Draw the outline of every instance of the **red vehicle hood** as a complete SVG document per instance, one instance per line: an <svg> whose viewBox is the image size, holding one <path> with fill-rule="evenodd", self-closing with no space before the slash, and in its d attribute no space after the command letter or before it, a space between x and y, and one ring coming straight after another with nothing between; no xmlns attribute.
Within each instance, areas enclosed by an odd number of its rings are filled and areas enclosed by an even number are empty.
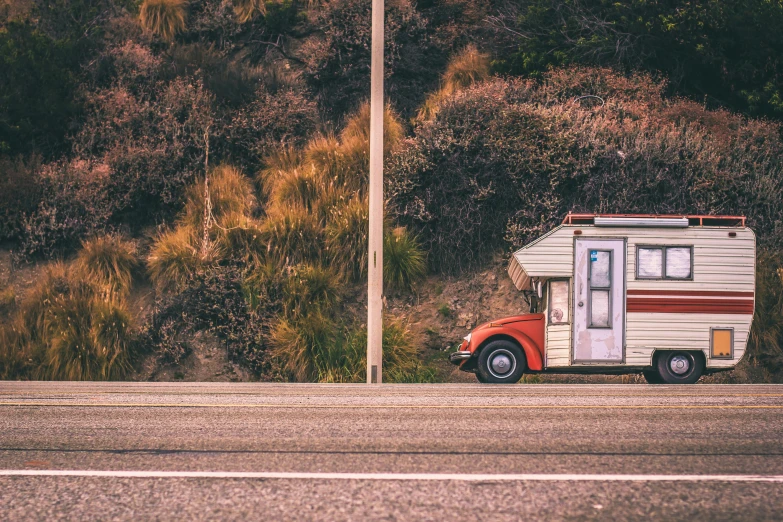
<svg viewBox="0 0 783 522"><path fill-rule="evenodd" d="M527 314L512 316L494 320L490 322L477 326L474 330L478 330L494 326L504 326L519 322L543 320L544 314L535 313L537 314Z"/></svg>

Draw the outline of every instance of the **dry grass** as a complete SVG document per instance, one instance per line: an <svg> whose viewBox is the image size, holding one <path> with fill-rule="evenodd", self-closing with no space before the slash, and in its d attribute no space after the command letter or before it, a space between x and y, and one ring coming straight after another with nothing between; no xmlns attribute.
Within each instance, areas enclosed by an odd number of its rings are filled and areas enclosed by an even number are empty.
<svg viewBox="0 0 783 522"><path fill-rule="evenodd" d="M266 4L265 0L232 0L235 15L240 23L245 23L257 15L266 15Z"/></svg>
<svg viewBox="0 0 783 522"><path fill-rule="evenodd" d="M314 313L333 314L336 305L342 300L342 288L343 284L341 278L337 272L330 268L315 264L306 263L292 268L283 291L283 312L286 317L293 318Z"/></svg>
<svg viewBox="0 0 783 522"><path fill-rule="evenodd" d="M345 205L335 208L325 229L327 251L331 264L352 281L357 281L366 276L368 259L367 255L368 247L368 223L369 211L367 203L361 198L355 197Z"/></svg>
<svg viewBox="0 0 783 522"><path fill-rule="evenodd" d="M107 297L125 297L130 291L132 285L134 273L139 268L139 261L135 244L115 234L110 234L103 236L97 237L82 243L82 249L77 256L76 265L86 279L94 282L100 286Z"/></svg>
<svg viewBox="0 0 783 522"><path fill-rule="evenodd" d="M317 218L303 209L297 208L292 208L287 212L269 216L262 226L263 237L270 258L275 261L281 266L289 266L309 261L316 261L320 259L322 252L322 230Z"/></svg>
<svg viewBox="0 0 783 522"><path fill-rule="evenodd" d="M285 209L293 207L298 207L310 212L316 204L324 183L316 170L311 168L304 167L286 171L280 175L270 193L270 203L274 209Z"/></svg>
<svg viewBox="0 0 783 522"><path fill-rule="evenodd" d="M281 319L275 326L270 335L273 348L272 355L280 360L282 370L296 381L303 382L317 381L328 369L343 366L339 360L341 356L335 346L338 333L337 329L332 320L318 312L291 319Z"/></svg>
<svg viewBox="0 0 783 522"><path fill-rule="evenodd" d="M252 183L240 170L228 165L222 165L210 171L209 185L213 216L217 220L218 224L225 227L221 220L227 215L232 214L250 215L256 203ZM200 180L188 189L186 203L180 221L194 228L202 227L204 218L204 181Z"/></svg>
<svg viewBox="0 0 783 522"><path fill-rule="evenodd" d="M10 312L14 307L16 303L16 294L15 290L13 286L5 286L0 289L0 314L6 314Z"/></svg>
<svg viewBox="0 0 783 522"><path fill-rule="evenodd" d="M205 264L216 258L216 250L210 250L205 259L202 254L196 232L192 228L185 226L180 226L173 230L159 235L153 245L147 260L147 265L149 276L159 291L175 291L183 288L196 272Z"/></svg>
<svg viewBox="0 0 783 522"><path fill-rule="evenodd" d="M370 128L371 107L369 102L365 102L360 107L357 112L347 119L346 124L340 136L342 143L347 144L356 141L362 144L369 156ZM388 104L384 109L383 121L384 145L384 155L387 156L395 149L404 136L404 129L400 121L398 116Z"/></svg>
<svg viewBox="0 0 783 522"><path fill-rule="evenodd" d="M186 17L187 0L144 0L140 8L139 15L142 26L145 31L156 35L167 41L172 41L176 35L184 30Z"/></svg>
<svg viewBox="0 0 783 522"><path fill-rule="evenodd" d="M106 298L100 285L86 279L86 275L75 265L56 264L48 270L45 276L22 304L11 324L0 332L0 375L4 378L31 378L65 380L102 380L123 378L130 369L134 351L131 317L122 304Z"/></svg>
<svg viewBox="0 0 783 522"><path fill-rule="evenodd" d="M437 113L440 105L444 99L459 91L485 80L490 77L490 63L488 55L480 52L474 45L470 44L451 59L443 76L441 88L426 99L416 118L419 121L431 120Z"/></svg>
<svg viewBox="0 0 783 522"><path fill-rule="evenodd" d="M221 220L221 226L213 229L218 253L222 256L239 260L248 263L255 259L262 259L266 253L266 246L263 240L263 232L260 225L253 219L239 213L230 213L223 216Z"/></svg>

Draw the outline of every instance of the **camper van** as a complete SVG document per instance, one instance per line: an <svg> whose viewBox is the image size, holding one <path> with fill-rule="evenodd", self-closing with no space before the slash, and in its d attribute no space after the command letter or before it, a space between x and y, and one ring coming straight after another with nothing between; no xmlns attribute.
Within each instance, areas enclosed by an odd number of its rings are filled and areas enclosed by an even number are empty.
<svg viewBox="0 0 783 522"><path fill-rule="evenodd" d="M463 370L475 373L481 383L516 383L524 373L592 373L615 374L642 373L648 383L693 384L703 375L734 368L745 352L754 311L755 283L755 235L741 216L681 216L568 214L561 225L512 254L508 272L518 290L524 292L531 305L530 313L496 320L476 327L449 359Z"/></svg>

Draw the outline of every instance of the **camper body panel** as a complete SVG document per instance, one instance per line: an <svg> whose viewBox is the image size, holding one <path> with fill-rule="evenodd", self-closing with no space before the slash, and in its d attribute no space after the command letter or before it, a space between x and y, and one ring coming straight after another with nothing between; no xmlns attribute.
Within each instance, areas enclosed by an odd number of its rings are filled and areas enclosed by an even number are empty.
<svg viewBox="0 0 783 522"><path fill-rule="evenodd" d="M699 350L704 353L707 369L732 368L744 354L752 318L755 287L755 236L750 228L733 226L673 228L599 227L592 225L562 225L513 254L517 263L510 264L509 273L518 289L528 289L533 279L544 281L563 278L574 284L574 256L576 241L583 239L622 239L626 240L625 261L627 303L625 313L625 347L623 365L630 367L651 366L654 350ZM643 279L637 273L638 247L690 247L692 267L690 279ZM570 325L550 324L547 313L545 367L553 369L602 364L574 361L572 329L575 303L570 302ZM711 357L712 328L733 328L731 358Z"/></svg>

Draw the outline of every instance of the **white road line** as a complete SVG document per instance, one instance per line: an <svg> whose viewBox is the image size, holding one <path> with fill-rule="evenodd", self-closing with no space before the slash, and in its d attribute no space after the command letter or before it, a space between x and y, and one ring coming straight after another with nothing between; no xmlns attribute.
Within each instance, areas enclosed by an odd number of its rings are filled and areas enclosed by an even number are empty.
<svg viewBox="0 0 783 522"><path fill-rule="evenodd" d="M0 471L0 477L8 476L84 477L133 478L198 478L221 479L287 479L310 480L362 480L385 481L428 481L501 482L534 481L563 482L599 482L603 481L620 482L754 482L783 483L783 475L670 475L618 474L459 474L417 473L320 473L298 472L226 472L194 471L139 471L107 470L51 470L8 469Z"/></svg>

